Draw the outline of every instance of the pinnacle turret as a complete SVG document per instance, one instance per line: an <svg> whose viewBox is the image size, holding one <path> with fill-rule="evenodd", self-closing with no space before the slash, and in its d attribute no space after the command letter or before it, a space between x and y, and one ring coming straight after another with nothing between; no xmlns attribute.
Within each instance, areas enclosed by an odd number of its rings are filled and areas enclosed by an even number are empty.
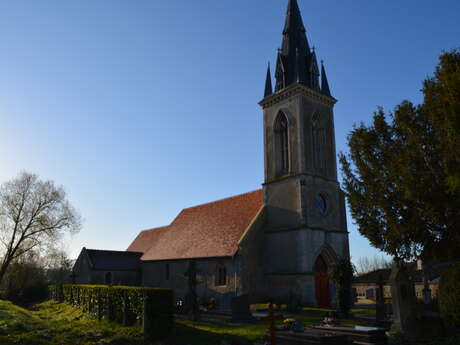
<svg viewBox="0 0 460 345"><path fill-rule="evenodd" d="M331 94L327 78L323 61L321 61L321 92L326 95L330 97L331 97Z"/></svg>
<svg viewBox="0 0 460 345"><path fill-rule="evenodd" d="M273 93L271 77L270 67L270 63L268 63L266 79L264 95L265 98Z"/></svg>

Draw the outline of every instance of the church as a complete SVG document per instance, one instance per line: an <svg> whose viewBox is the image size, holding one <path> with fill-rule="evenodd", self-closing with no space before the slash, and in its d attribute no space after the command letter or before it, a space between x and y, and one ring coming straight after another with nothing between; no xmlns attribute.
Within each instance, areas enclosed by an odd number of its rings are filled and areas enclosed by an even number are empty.
<svg viewBox="0 0 460 345"><path fill-rule="evenodd" d="M297 0L289 0L281 46L276 56L275 83L273 83L269 66L267 72L264 97L259 103L263 113L265 178L261 189L211 202L182 210L169 226L141 231L124 252L83 249L73 268L73 281L79 284L113 284L173 288L177 299L184 298L188 287L187 271L191 261L196 266L198 298L215 300L223 309L227 309L233 296L247 295L252 303L271 301L284 304L294 297L303 305L326 306L333 304L334 288L328 276L336 259L349 256L349 248L344 195L338 184L333 110L336 99L332 97L323 63L318 64L315 50L310 48Z"/></svg>

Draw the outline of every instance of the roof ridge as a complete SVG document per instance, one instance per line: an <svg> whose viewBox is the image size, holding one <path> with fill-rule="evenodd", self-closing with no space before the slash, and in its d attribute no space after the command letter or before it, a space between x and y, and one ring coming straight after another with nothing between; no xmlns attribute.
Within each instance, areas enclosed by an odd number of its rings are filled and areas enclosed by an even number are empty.
<svg viewBox="0 0 460 345"><path fill-rule="evenodd" d="M114 250L96 249L90 249L86 248L85 247L86 251L90 251L107 252L125 253L127 253L144 254L141 252L134 251L118 250Z"/></svg>
<svg viewBox="0 0 460 345"><path fill-rule="evenodd" d="M186 210L187 210L199 207L204 206L215 203L243 196L244 195L245 195L257 192L262 191L262 189L257 189L251 191L223 198L197 205L189 207L182 209L182 210L179 214Z"/></svg>
<svg viewBox="0 0 460 345"><path fill-rule="evenodd" d="M158 230L168 228L172 225L170 224L168 225L166 225L152 228L139 231L141 232L139 233L142 233L150 231Z"/></svg>

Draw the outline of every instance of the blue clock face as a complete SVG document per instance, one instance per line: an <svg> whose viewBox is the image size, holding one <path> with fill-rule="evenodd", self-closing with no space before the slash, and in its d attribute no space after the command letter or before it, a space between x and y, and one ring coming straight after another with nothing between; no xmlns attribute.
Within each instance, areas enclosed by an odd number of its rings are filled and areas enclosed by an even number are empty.
<svg viewBox="0 0 460 345"><path fill-rule="evenodd" d="M315 198L315 204L316 208L321 214L325 214L327 209L327 205L326 200L322 195L318 194Z"/></svg>

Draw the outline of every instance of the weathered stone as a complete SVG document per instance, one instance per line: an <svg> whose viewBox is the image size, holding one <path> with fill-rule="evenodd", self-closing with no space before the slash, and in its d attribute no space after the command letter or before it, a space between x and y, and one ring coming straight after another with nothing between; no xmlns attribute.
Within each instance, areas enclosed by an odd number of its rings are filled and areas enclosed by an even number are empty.
<svg viewBox="0 0 460 345"><path fill-rule="evenodd" d="M375 327L355 326L349 326L337 325L335 326L313 326L314 329L325 331L338 335L346 336L349 344L356 343L366 344L371 345L387 345L387 338L386 333L387 329Z"/></svg>
<svg viewBox="0 0 460 345"><path fill-rule="evenodd" d="M298 321L298 320L294 322L293 322L290 329L292 331L298 333L304 332L304 325L302 321Z"/></svg>
<svg viewBox="0 0 460 345"><path fill-rule="evenodd" d="M322 331L307 331L300 333L296 333L289 331L282 331L276 333L276 344L279 345L342 345L347 344L347 339L346 335L334 334L330 332Z"/></svg>
<svg viewBox="0 0 460 345"><path fill-rule="evenodd" d="M232 321L237 322L251 322L255 320L251 313L250 308L249 302L248 295L240 295L242 296L233 297L231 303Z"/></svg>
<svg viewBox="0 0 460 345"><path fill-rule="evenodd" d="M392 330L398 332L403 332L405 338L409 341L414 342L417 337L417 325L415 317L416 313L416 300L414 283L410 279L406 266L396 263L393 266L390 277L392 299L393 319Z"/></svg>

